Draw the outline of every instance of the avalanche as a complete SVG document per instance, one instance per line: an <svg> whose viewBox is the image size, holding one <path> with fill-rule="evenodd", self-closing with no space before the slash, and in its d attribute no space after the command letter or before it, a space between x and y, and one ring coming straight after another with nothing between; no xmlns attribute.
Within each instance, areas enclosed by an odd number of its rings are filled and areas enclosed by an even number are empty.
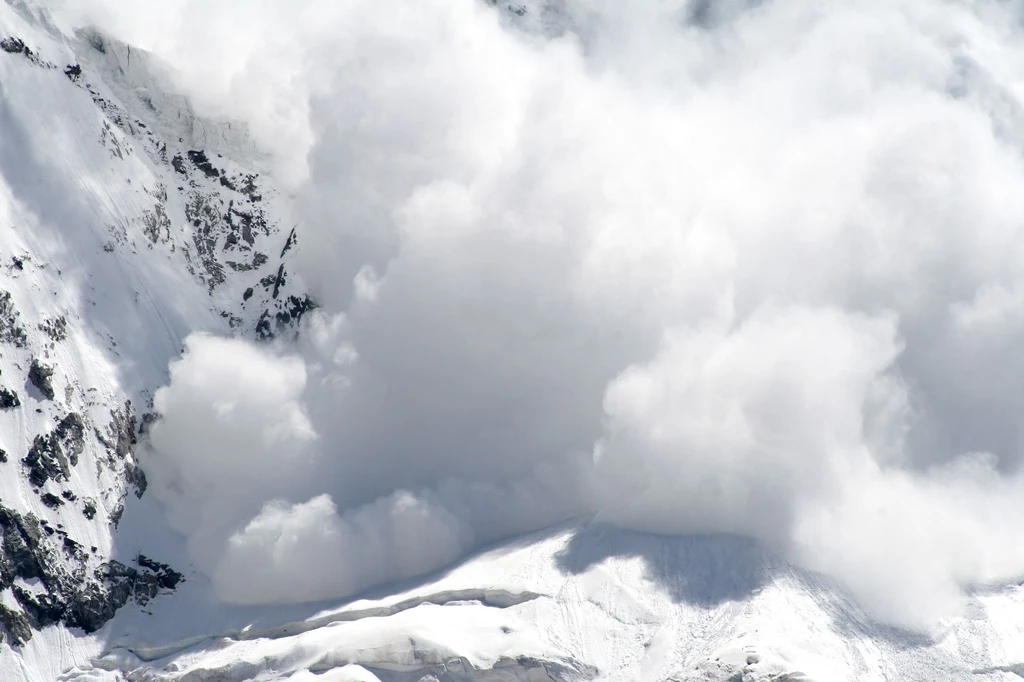
<svg viewBox="0 0 1024 682"><path fill-rule="evenodd" d="M640 82L637 92L602 70L604 59L655 58L613 3L424 2L442 18L426 24L445 40L441 57L378 44L373 29L356 20L358 42L381 58L344 73L366 98L344 99L348 120L333 118L327 84L308 94L315 132L293 130L273 105L269 119L246 122L198 113L193 91L159 58L93 28L72 29L54 11L61 3L8 0L0 4L0 680L4 682L569 682L1009 681L1024 678L1024 585L974 580L970 553L938 532L926 556L878 536L825 536L833 553L817 565L791 546L799 543L774 527L835 490L802 484L829 477L815 466L781 485L779 460L739 458L738 471L716 468L724 458L690 459L688 471L706 474L679 484L671 457L680 444L717 434L708 424L730 423L735 394L762 388L757 437L786 441L790 451L836 445L858 453L898 432L903 385L878 377L902 350L894 317L797 307L693 334L658 326L670 317L738 315L766 288L793 296L774 268L731 280L741 258L712 230L676 240L674 214L658 201L680 194L677 181L713 191L706 168L670 165L609 184L617 163L651 163L679 143L657 133L675 126L675 110ZM898 557L943 556L966 576L959 612L868 583L904 620L939 623L927 633L883 624L848 577L867 553L883 575L933 576ZM992 136L973 139L984 152L1019 125L1010 96L988 82L947 84L960 103L1000 114ZM755 234L747 247L828 256L790 224L819 224L828 204L801 188L796 212L770 216L790 240L780 246ZM871 74L811 73L809 90L836 95L813 103L822 117L859 108ZM757 183L791 174L805 179L817 152L836 140L780 105L769 113L811 140L806 157L796 154ZM678 23L708 31L730 14L772 3L679 1ZM1015 304L959 271L981 290L973 306L952 306L957 329L984 325ZM343 213L351 250L331 251L331 234L309 240L299 216ZM317 448L325 438L370 448L374 461L319 465ZM283 150L333 181L320 197L294 196L295 168ZM577 124L589 106L611 130L631 120L636 139L623 145ZM492 72L456 71L450 63L481 48L502 62L500 89ZM394 20L390 38L425 48L437 37L409 18ZM771 79L737 77L722 88L778 103ZM834 468L853 480L919 494L924 483L912 478L858 478L842 459ZM728 197L693 223L716 218L761 225ZM924 492L968 505L974 488L944 487L941 467ZM853 295L823 256L805 279ZM343 146L352 156L318 157L312 142L361 133ZM957 505L946 502L939 531L971 535ZM369 385L369 398L343 419L332 400ZM998 209L977 217L989 235L1014 234ZM974 158L987 174L1015 167L1000 150ZM450 34L444 20L462 11L484 35ZM290 97L294 45L281 47L284 76L272 83ZM545 448L594 444L595 452L544 461ZM650 242L630 242L637 210L655 226ZM1011 214L1018 201L993 189L978 201ZM561 154L580 153L580 168L545 158L553 131ZM840 249L885 260L878 242L840 243ZM893 230L910 220L899 202L871 206L892 219ZM620 40L626 55L586 41L587 30ZM655 114L632 121L640 105L613 96L641 92ZM716 143L748 152L765 130ZM695 83L711 73L698 50L687 52ZM923 76L906 64L881 98L896 97L905 78ZM484 213L499 236L490 243L472 231ZM907 27L891 23L857 25L865 36ZM450 469L513 480L457 481ZM941 22L923 9L914 18L938 34ZM657 18L662 3L637 2L633 10ZM437 93L412 68L437 69ZM711 101L704 121L736 115ZM702 129L686 140L696 153L709 144ZM319 480L336 473L338 506ZM450 381L452 405L427 390ZM963 475L996 476L981 459ZM330 32L303 12L303 32ZM955 70L969 80L973 62L962 54ZM326 537L333 552L299 553ZM754 169L718 167L750 183ZM814 49L846 49L817 34ZM805 420L776 419L792 403ZM844 128L852 149L866 127ZM884 178L908 190L921 188L899 175ZM866 404L878 430L862 434ZM948 254L929 242L921 249L938 260ZM232 454L213 461L227 436Z"/></svg>

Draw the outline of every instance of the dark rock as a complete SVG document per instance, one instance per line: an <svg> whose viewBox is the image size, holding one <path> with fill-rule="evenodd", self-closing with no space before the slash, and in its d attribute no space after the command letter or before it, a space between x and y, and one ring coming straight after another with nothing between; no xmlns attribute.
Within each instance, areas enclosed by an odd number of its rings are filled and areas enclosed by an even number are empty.
<svg viewBox="0 0 1024 682"><path fill-rule="evenodd" d="M211 164L204 151L200 150L193 150L188 152L188 156L195 166L209 178L217 178L221 176L221 172Z"/></svg>
<svg viewBox="0 0 1024 682"><path fill-rule="evenodd" d="M79 456L84 450L84 444L85 425L81 417L76 413L72 412L63 418L53 433L58 443L69 459L72 466L77 465Z"/></svg>
<svg viewBox="0 0 1024 682"><path fill-rule="evenodd" d="M42 531L37 519L31 514L23 516L0 505L0 526L3 530L2 551L0 555L0 588L9 587L17 577L28 579L43 577L43 568L40 559L42 555L41 546L43 539Z"/></svg>
<svg viewBox="0 0 1024 682"><path fill-rule="evenodd" d="M1 448L0 449L0 463L6 463L8 460L8 455L6 451Z"/></svg>
<svg viewBox="0 0 1024 682"><path fill-rule="evenodd" d="M70 474L70 466L77 466L78 458L84 449L84 438L85 426L80 416L75 413L69 413L50 434L37 436L28 454L22 461L29 471L29 480L35 487L42 487L47 480L66 481Z"/></svg>
<svg viewBox="0 0 1024 682"><path fill-rule="evenodd" d="M85 554L80 544L69 537L63 537L63 548L66 555L75 560L80 561L85 561Z"/></svg>
<svg viewBox="0 0 1024 682"><path fill-rule="evenodd" d="M38 389L43 396L49 400L54 400L55 394L52 384L53 368L43 364L37 359L33 359L28 376L30 383Z"/></svg>
<svg viewBox="0 0 1024 682"><path fill-rule="evenodd" d="M51 493L45 493L39 497L43 504L51 509L55 509L61 506L63 506L64 502L61 498Z"/></svg>
<svg viewBox="0 0 1024 682"><path fill-rule="evenodd" d="M0 505L0 526L3 530L3 540L0 546L0 589L11 588L24 613L0 611L0 623L12 643L11 633L15 633L19 641L25 642L32 634L26 625L39 629L59 622L94 633L131 599L143 605L162 592L175 589L184 578L180 574L164 564L139 556L136 561L137 569L113 560L90 569L88 565L90 559L81 546L63 530L56 530L29 514L21 515ZM26 580L39 579L42 589L31 592L14 583L19 578Z"/></svg>
<svg viewBox="0 0 1024 682"><path fill-rule="evenodd" d="M130 401L126 401L125 405L120 409L111 411L111 420L107 427L105 435L97 431L96 436L107 449L110 457L119 460L131 460L134 456L134 447L137 443L136 430L137 421Z"/></svg>
<svg viewBox="0 0 1024 682"><path fill-rule="evenodd" d="M83 509L82 511L83 515L87 520L91 520L95 517L97 510L94 500L86 500L83 505Z"/></svg>
<svg viewBox="0 0 1024 682"><path fill-rule="evenodd" d="M141 422L138 428L138 433L141 435L147 433L152 424L153 424L158 420L159 416L157 413L149 412L142 415Z"/></svg>
<svg viewBox="0 0 1024 682"><path fill-rule="evenodd" d="M256 203L260 202L263 196L259 194L256 182L258 175L254 174L247 174L242 182L241 193L246 195L252 203Z"/></svg>
<svg viewBox="0 0 1024 682"><path fill-rule="evenodd" d="M243 302L247 301L253 296L254 292L253 287L248 287L243 294Z"/></svg>
<svg viewBox="0 0 1024 682"><path fill-rule="evenodd" d="M171 163L175 171L183 175L187 175L184 159L180 154L173 157Z"/></svg>
<svg viewBox="0 0 1024 682"><path fill-rule="evenodd" d="M32 636L32 632L30 624L23 614L0 603L0 626L3 630L4 639L12 646L22 647Z"/></svg>
<svg viewBox="0 0 1024 682"><path fill-rule="evenodd" d="M67 480L70 473L69 463L63 452L55 446L51 438L47 436L37 435L27 456L22 461L29 471L29 479L33 486L40 487L44 485L47 480Z"/></svg>
<svg viewBox="0 0 1024 682"><path fill-rule="evenodd" d="M66 610L66 606L60 599L49 593L35 595L16 585L13 588L14 596L25 612L28 622L36 629L41 629L60 622L64 617Z"/></svg>
<svg viewBox="0 0 1024 682"><path fill-rule="evenodd" d="M81 65L77 64L67 66L64 71L65 75L73 82L77 82L82 73Z"/></svg>
<svg viewBox="0 0 1024 682"><path fill-rule="evenodd" d="M281 253L281 258L294 246L297 241L296 230L295 228L292 228L284 246Z"/></svg>
<svg viewBox="0 0 1024 682"><path fill-rule="evenodd" d="M278 272L274 284L272 298L277 299L281 288L286 282L286 272L284 264L280 264Z"/></svg>
<svg viewBox="0 0 1024 682"><path fill-rule="evenodd" d="M12 54L24 53L28 49L21 39L14 37L7 37L0 40L0 48L5 52Z"/></svg>
<svg viewBox="0 0 1024 682"><path fill-rule="evenodd" d="M153 560L142 554L138 555L136 563L141 567L150 570L156 575L160 587L165 589L172 590L185 580L182 574L174 570L168 565Z"/></svg>
<svg viewBox="0 0 1024 682"><path fill-rule="evenodd" d="M16 392L6 388L0 388L0 409L8 410L19 407L22 404Z"/></svg>
<svg viewBox="0 0 1024 682"><path fill-rule="evenodd" d="M63 316L45 321L37 326L38 328L49 336L54 342L61 342L67 339L67 319Z"/></svg>
<svg viewBox="0 0 1024 682"><path fill-rule="evenodd" d="M306 313L315 309L318 307L317 303L306 294L301 299L295 296L289 296L286 309L291 319L298 323Z"/></svg>
<svg viewBox="0 0 1024 682"><path fill-rule="evenodd" d="M148 487L148 480L142 468L132 464L128 464L126 468L126 478L134 488L136 497L140 499L143 497Z"/></svg>
<svg viewBox="0 0 1024 682"><path fill-rule="evenodd" d="M270 311L264 310L255 328L255 333L258 340L265 341L272 340L275 336L270 321Z"/></svg>
<svg viewBox="0 0 1024 682"><path fill-rule="evenodd" d="M210 292L226 281L224 264L221 262L218 247L219 237L226 229L224 217L216 203L217 199L216 195L207 195L195 190L189 196L185 204L185 218L195 228L192 233L192 242L202 271L197 270L194 266L190 266L190 271L206 283Z"/></svg>
<svg viewBox="0 0 1024 682"><path fill-rule="evenodd" d="M85 587L75 600L66 610L65 623L71 627L79 627L86 633L93 633L99 629L115 615L117 610L127 602L131 595L130 584L124 581L114 584L109 590L104 590L100 584L92 583Z"/></svg>
<svg viewBox="0 0 1024 682"><path fill-rule="evenodd" d="M0 341L12 344L20 348L27 346L27 335L19 320L20 315L15 307L10 293L3 290L0 294Z"/></svg>

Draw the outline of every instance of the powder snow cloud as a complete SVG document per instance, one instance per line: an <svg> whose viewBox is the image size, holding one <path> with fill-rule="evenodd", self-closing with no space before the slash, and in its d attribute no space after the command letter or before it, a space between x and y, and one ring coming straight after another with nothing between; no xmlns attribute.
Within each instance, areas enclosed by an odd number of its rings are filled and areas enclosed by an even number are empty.
<svg viewBox="0 0 1024 682"><path fill-rule="evenodd" d="M1022 9L1020 3L863 0L826 6L807 0L705 2L572 0L530 3L521 19L479 0L195 1L68 0L68 21L88 18L168 59L201 108L247 121L277 160L278 176L295 188L302 228L299 274L322 306L293 346L256 347L244 341L195 336L157 398L151 469L179 527L224 599L247 604L346 596L379 582L434 570L488 541L585 513L643 531L742 533L844 582L876 616L900 625L926 628L956 608L965 587L1024 574L1024 443L1020 427L1024 393L1024 141Z"/></svg>

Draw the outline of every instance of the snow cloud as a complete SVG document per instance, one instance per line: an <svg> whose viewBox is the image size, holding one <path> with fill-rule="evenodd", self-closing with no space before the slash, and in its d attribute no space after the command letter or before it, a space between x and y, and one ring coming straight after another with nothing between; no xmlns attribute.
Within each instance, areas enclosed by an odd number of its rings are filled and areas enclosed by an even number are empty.
<svg viewBox="0 0 1024 682"><path fill-rule="evenodd" d="M1019 351L1024 335L1024 36L1020 3L865 0L824 5L813 1L536 0L522 17L480 0L220 1L67 1L127 40L151 48L174 64L202 107L248 121L297 191L302 223L299 274L323 306L291 347L257 348L244 341L195 337L158 397L152 468L197 556L227 601L277 602L349 595L376 583L436 569L482 543L582 513L628 527L670 533L730 531L755 537L799 563L842 580L874 614L896 624L926 628L955 609L965 587L1024 574L1024 361Z"/></svg>

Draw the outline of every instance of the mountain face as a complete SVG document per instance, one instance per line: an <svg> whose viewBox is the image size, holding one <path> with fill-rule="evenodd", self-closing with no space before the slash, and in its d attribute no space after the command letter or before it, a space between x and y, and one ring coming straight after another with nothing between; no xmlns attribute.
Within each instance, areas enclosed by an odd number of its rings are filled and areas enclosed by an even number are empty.
<svg viewBox="0 0 1024 682"><path fill-rule="evenodd" d="M135 447L152 419L152 391L165 380L167 361L180 351L184 335L194 328L267 340L293 331L313 303L289 277L287 263L297 239L276 189L260 175L258 159L246 148L246 137L225 124L197 120L186 102L161 89L161 73L147 55L91 32L65 37L26 5L0 5L0 94L2 187L0 191L2 280L0 284L2 443L0 453L0 590L0 626L6 647L22 648L41 630L55 626L92 634L128 603L143 606L182 583L182 573L117 541L116 531L129 500L143 497L147 484ZM173 306L164 292L185 303ZM233 159L216 150L233 150Z"/></svg>
<svg viewBox="0 0 1024 682"><path fill-rule="evenodd" d="M379 589L353 601L257 608L219 604L174 534L157 521L162 511L148 490L139 451L155 418L153 396L189 334L198 331L268 342L300 333L303 317L317 307L289 266L302 244L302 231L292 219L291 198L277 188L244 126L198 118L157 59L92 30L66 35L29 4L0 2L0 540L0 680L15 682L228 682L286 680L293 682L398 682L636 680L688 682L782 682L848 680L1011 680L1024 678L1024 586L972 592L965 612L928 637L880 625L864 614L842 587L733 535L662 537L580 522L515 539L471 557L440 574ZM502 1L507 22L553 35L559 29L557 4L538 14Z"/></svg>

